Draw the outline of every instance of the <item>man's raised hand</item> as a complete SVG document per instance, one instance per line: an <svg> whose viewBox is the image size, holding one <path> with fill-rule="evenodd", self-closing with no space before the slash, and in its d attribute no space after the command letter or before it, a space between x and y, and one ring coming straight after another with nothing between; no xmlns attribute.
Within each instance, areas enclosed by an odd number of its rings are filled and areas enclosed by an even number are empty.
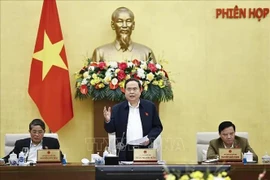
<svg viewBox="0 0 270 180"><path fill-rule="evenodd" d="M108 107L108 111L105 105L104 107L103 112L104 117L106 122L109 123L110 122L111 114L111 107Z"/></svg>

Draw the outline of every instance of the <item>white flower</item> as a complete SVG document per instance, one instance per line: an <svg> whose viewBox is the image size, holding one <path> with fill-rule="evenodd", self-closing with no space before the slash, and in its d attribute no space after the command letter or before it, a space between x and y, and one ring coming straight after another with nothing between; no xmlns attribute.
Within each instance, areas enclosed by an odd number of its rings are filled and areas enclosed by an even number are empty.
<svg viewBox="0 0 270 180"><path fill-rule="evenodd" d="M128 62L127 65L130 69L133 65L133 63L132 62Z"/></svg>
<svg viewBox="0 0 270 180"><path fill-rule="evenodd" d="M113 78L111 82L114 86L115 85L118 83L118 79L117 78Z"/></svg>
<svg viewBox="0 0 270 180"><path fill-rule="evenodd" d="M114 71L114 69L112 68L110 68L106 71L105 76L113 77L112 76L112 75Z"/></svg>
<svg viewBox="0 0 270 180"><path fill-rule="evenodd" d="M111 61L113 62L109 62L109 66L112 68L117 68L118 66L117 62L115 61Z"/></svg>
<svg viewBox="0 0 270 180"><path fill-rule="evenodd" d="M161 65L157 63L156 66L157 69L161 69Z"/></svg>
<svg viewBox="0 0 270 180"><path fill-rule="evenodd" d="M81 83L81 85L84 85L88 83L87 78L84 78Z"/></svg>
<svg viewBox="0 0 270 180"><path fill-rule="evenodd" d="M86 78L90 77L89 72L87 71L83 73L83 77Z"/></svg>
<svg viewBox="0 0 270 180"><path fill-rule="evenodd" d="M94 68L94 66L89 66L88 70L93 71L94 71L95 66Z"/></svg>
<svg viewBox="0 0 270 180"><path fill-rule="evenodd" d="M141 61L141 63L140 68L145 69L147 69L147 65L145 61Z"/></svg>
<svg viewBox="0 0 270 180"><path fill-rule="evenodd" d="M142 78L143 80L145 77L145 71L143 69L139 68L138 67L137 72L138 77Z"/></svg>
<svg viewBox="0 0 270 180"><path fill-rule="evenodd" d="M146 61L143 60L139 62L141 62L141 64L146 64Z"/></svg>

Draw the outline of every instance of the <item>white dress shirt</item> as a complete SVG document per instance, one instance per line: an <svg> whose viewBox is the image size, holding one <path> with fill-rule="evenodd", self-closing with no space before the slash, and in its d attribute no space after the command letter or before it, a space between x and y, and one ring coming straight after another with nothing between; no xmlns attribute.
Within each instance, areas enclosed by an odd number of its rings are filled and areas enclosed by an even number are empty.
<svg viewBox="0 0 270 180"><path fill-rule="evenodd" d="M126 136L127 140L127 144L131 141L139 139L143 137L143 133L141 120L140 115L139 107L140 101L136 107L131 106L130 102L129 104L129 111L127 127L127 132Z"/></svg>
<svg viewBox="0 0 270 180"><path fill-rule="evenodd" d="M228 149L233 148L234 148L234 143L230 146L232 147L227 147L223 141L224 148L230 148Z"/></svg>
<svg viewBox="0 0 270 180"><path fill-rule="evenodd" d="M34 162L38 161L37 160L37 150L43 149L42 148L42 141L38 144L37 145L32 142L32 139L30 143L30 148L28 157L27 161Z"/></svg>

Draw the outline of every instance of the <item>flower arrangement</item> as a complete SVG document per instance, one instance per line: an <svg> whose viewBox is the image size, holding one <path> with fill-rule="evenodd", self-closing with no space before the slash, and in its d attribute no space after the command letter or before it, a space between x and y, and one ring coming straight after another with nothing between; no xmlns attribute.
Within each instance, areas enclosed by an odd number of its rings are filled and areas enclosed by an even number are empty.
<svg viewBox="0 0 270 180"><path fill-rule="evenodd" d="M153 63L150 59L146 61L142 61L135 59L131 61L123 62L94 62L88 57L84 66L80 71L75 74L76 82L76 91L75 98L83 99L91 97L94 101L106 99L112 101L121 101L125 99L124 93L124 89L125 81L130 78L136 78L141 82L143 90L142 91L141 98L156 102L165 102L173 99L173 93L170 80L166 71L164 70L162 65L158 63Z"/></svg>
<svg viewBox="0 0 270 180"><path fill-rule="evenodd" d="M168 169L166 174L165 172L165 177L164 175L165 180L231 180L231 179L225 171L216 173L216 175L214 175L208 172L204 173L203 173L199 171L195 171L189 174L185 174L179 177L179 173L175 172L171 173L168 173ZM259 180L263 180L265 176L266 172L266 170L263 171L263 172L259 174L258 179Z"/></svg>
<svg viewBox="0 0 270 180"><path fill-rule="evenodd" d="M166 180L231 180L231 179L228 175L227 177L227 172L220 172L215 175L210 173L209 172L205 173L198 171L191 172L193 173L183 175L178 178L175 174L166 174L165 177Z"/></svg>

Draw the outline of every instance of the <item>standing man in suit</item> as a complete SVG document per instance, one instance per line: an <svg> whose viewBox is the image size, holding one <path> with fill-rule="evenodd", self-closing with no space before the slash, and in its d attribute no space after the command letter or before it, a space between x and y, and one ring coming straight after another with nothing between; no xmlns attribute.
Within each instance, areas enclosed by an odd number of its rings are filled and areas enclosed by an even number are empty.
<svg viewBox="0 0 270 180"><path fill-rule="evenodd" d="M125 94L126 100L112 107L112 109L104 107L104 112L103 110L105 120L104 125L105 130L109 133L116 132L116 142L117 152L119 155L119 161L133 161L133 146L127 144L131 141L145 137L145 141L136 148L147 148L157 137L162 131L163 127L160 120L159 116L157 112L155 104L150 101L146 100L140 99L142 88L141 84L138 79L130 78L125 83Z"/></svg>
<svg viewBox="0 0 270 180"><path fill-rule="evenodd" d="M253 159L254 161L258 161L258 157L254 151L249 144L247 139L242 137L236 136L235 133L235 126L232 122L228 121L225 121L220 124L218 129L220 137L221 138L215 139L210 141L209 146L207 152L207 159L213 159L218 157L219 155L219 148L240 148L242 149L242 153L245 153L249 151L253 153Z"/></svg>
<svg viewBox="0 0 270 180"><path fill-rule="evenodd" d="M37 160L37 150L42 149L60 149L59 141L57 139L49 137L44 137L45 129L45 124L42 120L38 119L34 119L29 125L29 129L30 137L32 138L27 138L18 140L15 142L15 146L13 150L5 157L3 158L6 163L7 163L10 155L13 151L18 156L21 151L22 151L23 147L28 147L29 149L29 153L28 157L26 157L27 160L31 162L36 162ZM61 158L63 158L62 151L61 153Z"/></svg>

